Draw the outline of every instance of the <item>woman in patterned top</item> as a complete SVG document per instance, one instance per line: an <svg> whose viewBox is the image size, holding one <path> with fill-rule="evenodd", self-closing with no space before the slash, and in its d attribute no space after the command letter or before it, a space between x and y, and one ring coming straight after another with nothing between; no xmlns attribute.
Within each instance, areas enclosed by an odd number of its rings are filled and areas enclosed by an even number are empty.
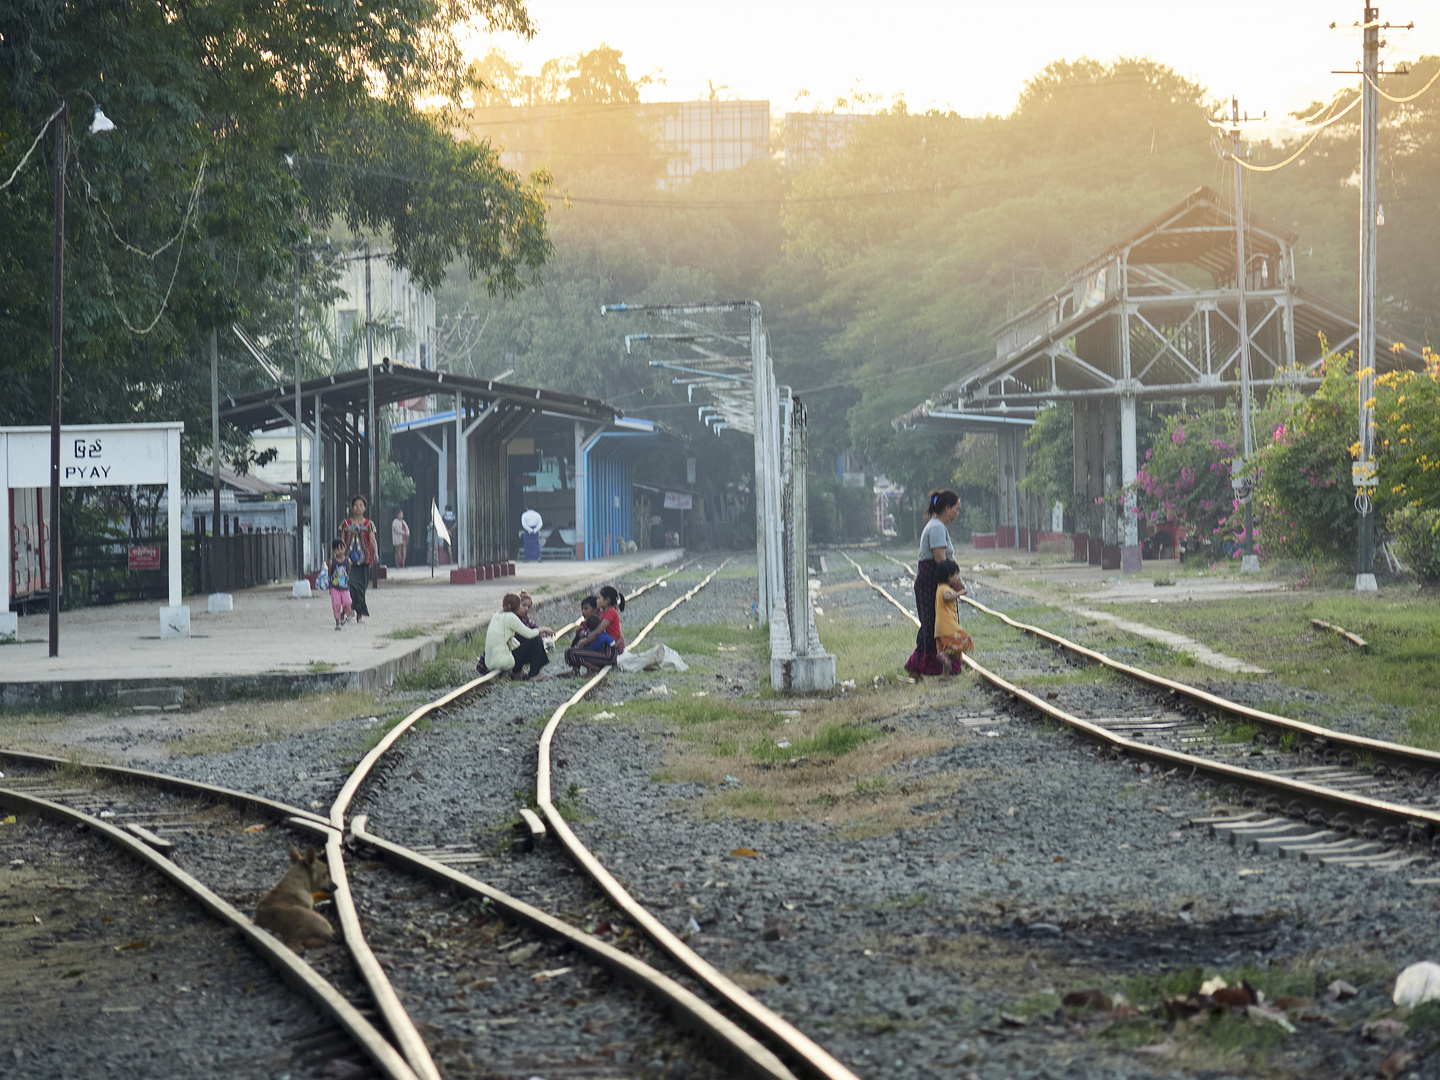
<svg viewBox="0 0 1440 1080"><path fill-rule="evenodd" d="M350 504L350 515L339 526L339 537L345 544L346 557L350 564L350 589L352 609L357 627L363 618L370 615L366 599L370 567L377 562L376 525L367 517L368 501L363 495L355 495Z"/></svg>

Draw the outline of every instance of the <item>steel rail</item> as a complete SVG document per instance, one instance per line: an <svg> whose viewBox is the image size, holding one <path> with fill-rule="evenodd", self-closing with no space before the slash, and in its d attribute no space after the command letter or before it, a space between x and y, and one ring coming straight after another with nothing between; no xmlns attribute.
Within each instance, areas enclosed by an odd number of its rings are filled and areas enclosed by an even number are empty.
<svg viewBox="0 0 1440 1080"><path fill-rule="evenodd" d="M76 762L55 756L0 748L0 761L11 761L28 765L54 768L75 767L104 776L111 776L129 783L142 783L176 793L194 796L198 795L263 812L277 819L300 817L324 823L326 819L314 812L251 793L149 771L101 763Z"/></svg>
<svg viewBox="0 0 1440 1080"><path fill-rule="evenodd" d="M1307 818L1307 805L1337 815L1365 814L1372 823L1386 822L1410 831L1419 830L1429 839L1440 833L1440 813L1422 808L1350 794L1335 789L1228 764L1131 740L1076 716L993 673L965 653L963 662L991 685L1061 723L1132 758L1148 760L1192 775L1203 775L1222 784L1235 785L1241 792L1267 789L1292 799L1285 812L1298 805L1300 818ZM868 575L852 558L845 556L863 580L905 614L919 628L920 619Z"/></svg>
<svg viewBox="0 0 1440 1080"><path fill-rule="evenodd" d="M1020 622L971 598L962 596L961 600L981 612L996 618L1016 629L1048 641L1092 662L1101 664L1130 678L1186 699L1202 707L1241 718L1270 729L1303 734L1337 748L1343 748L1357 755L1368 754L1392 768L1424 769L1434 776L1440 776L1440 753L1375 739L1341 732L1274 714L1222 698L1196 687L1126 664L1039 627ZM883 555L888 559L914 575L914 569L888 555Z"/></svg>
<svg viewBox="0 0 1440 1080"><path fill-rule="evenodd" d="M769 1049L719 1011L673 979L627 953L539 909L499 891L473 877L369 832L367 815L356 815L351 821L350 836L359 843L375 850L381 858L415 875L425 877L449 888L488 901L511 919L551 938L557 938L600 966L608 969L642 992L659 998L681 1025L713 1038L720 1048L735 1047L737 1063L753 1074L773 1080L793 1080L793 1075Z"/></svg>
<svg viewBox="0 0 1440 1080"><path fill-rule="evenodd" d="M239 931L253 949L265 959L291 988L309 997L344 1029L384 1075L395 1080L418 1080L416 1074L392 1044L331 984L274 937L255 925L249 918L188 873L138 839L100 819L55 802L6 788L0 788L0 804L10 809L35 813L69 824L82 824L162 874L217 918ZM301 819L312 828L330 830L311 814Z"/></svg>
<svg viewBox="0 0 1440 1080"><path fill-rule="evenodd" d="M579 839L551 801L551 752L554 735L565 714L608 675L611 668L603 668L555 711L541 735L537 762L536 801L548 824L569 855L602 890L606 896L671 957L737 1012L751 1030L760 1032L784 1050L791 1063L806 1073L827 1080L859 1080L854 1074L808 1036L760 1002L701 957L632 896ZM727 559L692 589L663 609L636 636L627 648L635 647L670 612L702 590L731 560Z"/></svg>
<svg viewBox="0 0 1440 1080"><path fill-rule="evenodd" d="M441 1080L441 1076L423 1039L380 963L365 939L344 861L343 837L345 828L345 816L355 796L375 765L402 735L420 720L462 699L496 678L501 672L490 671L417 708L391 729L362 759L342 786L329 811L326 844L329 872L335 884L333 898L345 941L399 1049L420 1080ZM638 590L637 594L680 571L678 567Z"/></svg>

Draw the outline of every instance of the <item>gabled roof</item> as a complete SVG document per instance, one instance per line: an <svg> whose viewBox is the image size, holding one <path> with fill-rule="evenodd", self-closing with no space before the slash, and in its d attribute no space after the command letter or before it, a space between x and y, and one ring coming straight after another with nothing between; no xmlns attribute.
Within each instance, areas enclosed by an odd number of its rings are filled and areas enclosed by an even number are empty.
<svg viewBox="0 0 1440 1080"><path fill-rule="evenodd" d="M435 394L452 395L458 392L471 399L597 422L609 422L624 412L599 399L469 376L433 371L388 360L374 366L374 390L376 407ZM294 383L229 398L221 406L221 419L245 431L254 432L290 426L288 415L294 404ZM301 392L307 416L316 394L320 395L326 411L364 413L368 403L369 377L364 367L301 381Z"/></svg>

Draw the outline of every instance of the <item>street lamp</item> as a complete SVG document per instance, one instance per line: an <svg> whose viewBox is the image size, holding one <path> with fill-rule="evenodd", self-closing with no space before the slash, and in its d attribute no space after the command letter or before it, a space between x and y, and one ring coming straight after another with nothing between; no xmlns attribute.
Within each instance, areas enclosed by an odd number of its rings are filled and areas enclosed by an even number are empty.
<svg viewBox="0 0 1440 1080"><path fill-rule="evenodd" d="M62 100L55 117L54 172L54 240L52 302L51 439L49 531L49 602L48 657L58 657L59 615L61 592L59 508L60 504L60 449L62 414L63 318L64 173L65 169L68 104ZM116 130L116 126L97 105L89 130L93 134L103 134ZM10 538L0 538L0 542L8 543Z"/></svg>

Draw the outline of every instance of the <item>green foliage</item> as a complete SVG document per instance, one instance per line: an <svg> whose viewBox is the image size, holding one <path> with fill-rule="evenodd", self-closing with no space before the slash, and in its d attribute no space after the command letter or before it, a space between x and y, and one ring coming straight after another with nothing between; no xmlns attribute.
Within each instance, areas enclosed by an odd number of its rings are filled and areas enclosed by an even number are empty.
<svg viewBox="0 0 1440 1080"><path fill-rule="evenodd" d="M1074 511L1074 407L1068 402L1051 403L1039 411L1025 441L1028 458L1028 470L1020 485L1022 489L1043 499L1047 507L1056 500L1062 502L1067 511Z"/></svg>
<svg viewBox="0 0 1440 1080"><path fill-rule="evenodd" d="M323 234L336 223L385 235L396 262L424 284L434 284L456 258L491 291L513 294L532 278L551 250L538 186L503 168L492 147L456 143L435 116L412 105L420 97L454 98L461 90L460 49L454 28L470 21L530 33L521 0L423 0L391 5L259 5L230 0L180 8L115 0L0 0L0 171L7 175L61 99L68 103L65 291L66 422L184 420L187 440L209 445L209 333L221 331L221 394L236 394L269 384L227 331L233 321L288 355L292 326L291 277L300 244L302 300L312 310L335 284ZM37 423L48 417L53 143L48 136L0 200L0 231L7 255L0 262L0 332L7 344L7 386L0 423ZM88 133L92 98L118 126L106 136ZM226 457L244 453L244 438L226 432Z"/></svg>
<svg viewBox="0 0 1440 1080"><path fill-rule="evenodd" d="M1353 558L1357 533L1351 478L1351 448L1356 438L1358 420L1354 373L1349 370L1350 354L1326 356L1322 384L1313 396L1279 400L1267 416L1256 420L1257 448L1250 468L1255 481L1255 510L1260 551L1265 555L1285 554L1297 557L1340 561Z"/></svg>
<svg viewBox="0 0 1440 1080"><path fill-rule="evenodd" d="M1375 453L1379 475L1379 486L1375 494L1377 512L1384 515L1406 507L1440 509L1440 425L1435 421L1440 410L1440 355L1427 346L1423 350L1421 371L1390 371L1375 378Z"/></svg>
<svg viewBox="0 0 1440 1080"><path fill-rule="evenodd" d="M408 476L398 462L387 460L382 462L379 474L380 500L382 505L390 507L398 506L415 493L416 487L413 479Z"/></svg>
<svg viewBox="0 0 1440 1080"><path fill-rule="evenodd" d="M811 540L816 543L841 543L869 539L875 532L872 505L872 494L868 488L845 487L834 475L828 473L808 478Z"/></svg>
<svg viewBox="0 0 1440 1080"><path fill-rule="evenodd" d="M1384 523L1394 537L1400 558L1421 580L1429 584L1440 582L1440 509L1420 509L1414 506L1407 506L1391 513Z"/></svg>

